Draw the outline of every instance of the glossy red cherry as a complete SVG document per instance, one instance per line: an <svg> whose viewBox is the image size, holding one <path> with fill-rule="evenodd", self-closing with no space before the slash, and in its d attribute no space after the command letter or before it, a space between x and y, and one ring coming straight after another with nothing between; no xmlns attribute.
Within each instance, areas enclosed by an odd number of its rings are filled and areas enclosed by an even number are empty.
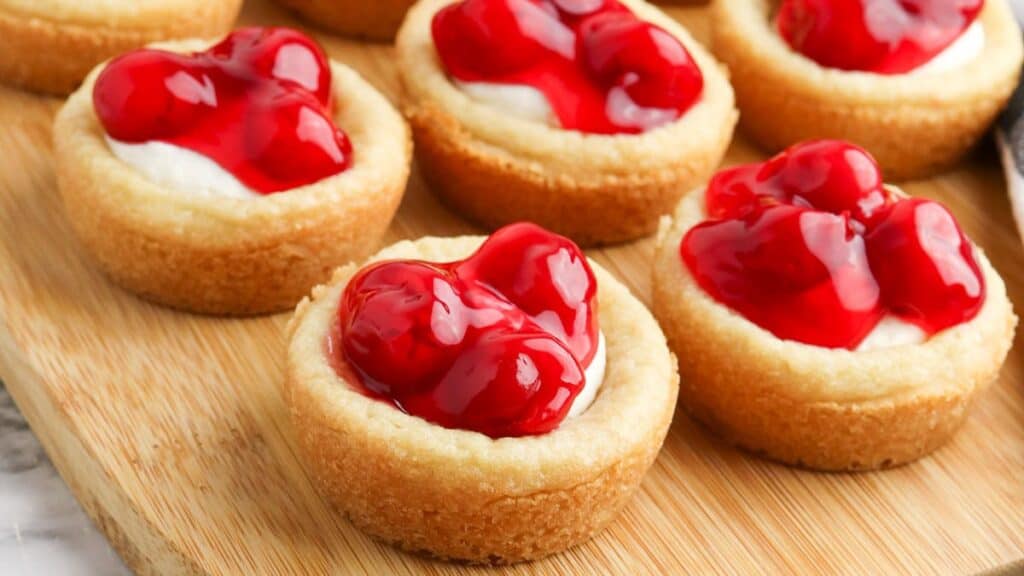
<svg viewBox="0 0 1024 576"><path fill-rule="evenodd" d="M438 266L423 262L383 262L363 270L349 283L353 288L346 290L340 310L345 355L363 378L364 384L370 391L396 397L402 397L430 388L452 365L462 344L479 336L478 331L501 323L521 327L526 317L510 303L481 292L469 296L446 264Z"/></svg>
<svg viewBox="0 0 1024 576"><path fill-rule="evenodd" d="M605 85L624 88L634 102L642 107L686 110L698 99L703 87L703 75L684 47L666 31L652 24L639 20L629 12L605 12L586 19L580 26L581 51L585 56L586 67Z"/></svg>
<svg viewBox="0 0 1024 576"><path fill-rule="evenodd" d="M457 76L485 76L489 74L502 74L519 71L545 58L548 52L564 58L571 58L575 39L573 32L562 23L552 5L543 0L466 0L441 9L432 22L432 30L437 46L446 48L438 51L446 68Z"/></svg>
<svg viewBox="0 0 1024 576"><path fill-rule="evenodd" d="M457 81L531 86L545 96L562 128L596 134L639 133L677 119L697 101L703 89L703 75L683 45L667 31L639 19L617 0L463 0L441 10L432 21L432 37L445 70Z"/></svg>
<svg viewBox="0 0 1024 576"><path fill-rule="evenodd" d="M592 304L597 290L596 280L585 258L571 241L533 225L522 224L508 226L495 232L474 257L460 264L457 270L460 276L473 278L499 292L515 304L537 324L563 341L583 365L588 365L595 353L598 340L597 310Z"/></svg>
<svg viewBox="0 0 1024 576"><path fill-rule="evenodd" d="M192 65L188 58L161 51L144 49L121 56L113 60L97 78L94 93L94 108L110 137L127 142L138 142L186 132L205 112L213 111L218 106L218 93L211 68Z"/></svg>
<svg viewBox="0 0 1024 576"><path fill-rule="evenodd" d="M473 430L495 438L541 434L555 429L564 418L584 382L584 373L578 362L557 338L537 329L528 329L520 332L489 331L472 346L463 351L431 391L404 398L400 403L406 411L446 427Z"/></svg>
<svg viewBox="0 0 1024 576"><path fill-rule="evenodd" d="M766 197L783 203L808 206L838 214L848 212L861 223L866 225L889 202L889 195L884 187L879 166L864 149L848 143L831 140L808 141L794 146L766 162L735 167L720 172L713 177L707 188L707 206L709 215L720 217L738 216L766 201Z"/></svg>
<svg viewBox="0 0 1024 576"><path fill-rule="evenodd" d="M252 189L262 193L277 192L309 184L345 170L352 162L352 147L346 135L333 124L330 105L331 75L326 55L316 43L297 31L281 28L241 28L205 52L186 55L144 49L113 60L98 77L93 93L94 105L101 123L112 138L131 143L162 141L193 150L213 160Z"/></svg>
<svg viewBox="0 0 1024 576"><path fill-rule="evenodd" d="M983 0L784 0L780 6L777 22L780 35L797 51L824 66L846 70L856 70L887 74L905 73L923 65L955 41L975 19L983 6Z"/></svg>
<svg viewBox="0 0 1024 576"><path fill-rule="evenodd" d="M892 314L917 324L930 334L974 317L984 300L984 285L970 245L951 216L941 205L925 200L892 198L884 188L876 162L863 150L847 143L827 140L798 144L766 162L735 167L716 174L705 191L708 220L692 228L680 243L680 255L697 282L709 295L781 338L827 347L856 348L886 314Z"/></svg>
<svg viewBox="0 0 1024 576"><path fill-rule="evenodd" d="M829 347L847 347L862 340L880 319L879 290L868 265L862 237L849 233L847 217L795 206L780 204L759 210L744 219L731 219L705 222L692 229L686 236L681 248L683 258L699 284L713 297L779 337Z"/></svg>
<svg viewBox="0 0 1024 576"><path fill-rule="evenodd" d="M235 30L232 34L210 49L209 53L231 66L242 68L249 67L256 78L271 78L290 83L306 92L312 93L322 105L329 106L331 98L331 78L329 62L325 52L313 39L294 29L277 27L271 28L249 27ZM246 75L246 70L239 70L240 75Z"/></svg>
<svg viewBox="0 0 1024 576"><path fill-rule="evenodd" d="M340 308L340 316L343 320L344 352L358 371L366 388L374 392L386 394L401 394L414 393L426 387L428 379L442 373L450 359L442 355L443 349L434 336L430 320L436 299L433 294L434 279L446 277L446 271L429 266L410 263L403 267L379 265L363 269L350 283L360 286L360 290L345 291ZM377 319L371 322L355 321L358 313Z"/></svg>
<svg viewBox="0 0 1024 576"><path fill-rule="evenodd" d="M314 96L303 92L285 92L258 110L250 110L249 121L245 124L247 157L261 170L249 177L251 182L259 178L258 187L272 189L290 189L331 176L337 172L337 166L351 164L352 146L346 134L337 128Z"/></svg>
<svg viewBox="0 0 1024 576"><path fill-rule="evenodd" d="M584 366L589 364L598 340L594 277L579 249L569 241L530 224L516 224L498 231L466 260L439 264L408 260L383 262L364 269L347 284L339 310L341 352L367 391L387 398L409 413L447 427L473 430L495 437L545 433L558 426L584 384Z"/></svg>
<svg viewBox="0 0 1024 576"><path fill-rule="evenodd" d="M984 302L985 288L971 245L948 210L938 202L916 198L897 202L865 237L873 271L883 291L884 304L894 313L931 334L974 318Z"/></svg>
<svg viewBox="0 0 1024 576"><path fill-rule="evenodd" d="M878 164L864 149L848 143L825 140L809 142L792 148L768 163L766 176L773 179L785 200L797 204L803 204L838 214L848 212L866 225L889 200Z"/></svg>

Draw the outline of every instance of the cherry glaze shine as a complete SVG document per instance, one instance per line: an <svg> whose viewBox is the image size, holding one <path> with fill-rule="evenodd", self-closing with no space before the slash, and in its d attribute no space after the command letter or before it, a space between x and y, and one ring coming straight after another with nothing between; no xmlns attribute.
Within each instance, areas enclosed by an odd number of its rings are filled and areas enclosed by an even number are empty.
<svg viewBox="0 0 1024 576"><path fill-rule="evenodd" d="M976 18L983 6L984 0L783 0L778 13L777 22L779 33L793 49L826 67L883 74L899 74L911 71L932 59L956 40Z"/></svg>
<svg viewBox="0 0 1024 576"><path fill-rule="evenodd" d="M584 256L572 242L531 224L514 224L496 231L471 257L446 264L407 260L381 262L363 269L348 283L339 308L340 346L335 347L368 393L390 400L408 413L446 427L477 431L495 438L539 434L553 430L561 423L584 384L585 370L595 355L599 337L595 278Z"/></svg>
<svg viewBox="0 0 1024 576"><path fill-rule="evenodd" d="M706 210L709 219L690 229L680 244L680 255L700 287L714 298L780 338L826 347L855 349L887 313L914 324L930 335L973 318L984 303L985 285L971 245L948 210L937 202L916 198L894 198L883 186L879 167L863 149L840 141L813 141L794 146L766 162L735 167L719 172L706 187Z"/></svg>
<svg viewBox="0 0 1024 576"><path fill-rule="evenodd" d="M313 40L295 30L283 28L241 28L207 51L186 55L151 49L138 50L114 59L98 77L93 94L95 110L109 137L128 143L160 141L187 148L208 157L258 193L273 193L312 183L345 170L352 162L352 148L347 135L334 125L331 113L331 73L325 53Z"/></svg>
<svg viewBox="0 0 1024 576"><path fill-rule="evenodd" d="M600 134L639 133L679 118L698 100L703 88L703 75L684 46L675 37L656 25L641 20L616 0L465 0L446 7L433 18L432 36L445 70L458 81L532 86L544 95L564 129Z"/></svg>

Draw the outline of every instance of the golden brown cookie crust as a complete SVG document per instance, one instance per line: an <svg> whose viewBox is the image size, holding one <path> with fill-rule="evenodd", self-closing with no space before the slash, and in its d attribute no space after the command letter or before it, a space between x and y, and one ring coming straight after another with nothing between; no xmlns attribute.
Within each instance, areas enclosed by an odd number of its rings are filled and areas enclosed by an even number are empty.
<svg viewBox="0 0 1024 576"><path fill-rule="evenodd" d="M349 36L379 41L389 41L393 39L408 8L414 4L415 0L278 0L279 3L296 11L312 24Z"/></svg>
<svg viewBox="0 0 1024 576"><path fill-rule="evenodd" d="M928 175L951 165L977 142L1006 103L1018 80L1023 54L1020 31L1005 0L988 0L978 19L986 31L984 52L970 63L951 71L889 76L824 68L790 49L771 23L777 3L770 0L713 0L712 15L714 52L729 68L742 118L740 128L771 152L813 137L849 140L868 149L879 162L887 176L898 180Z"/></svg>
<svg viewBox="0 0 1024 576"><path fill-rule="evenodd" d="M686 46L704 74L704 90L701 100L676 122L637 136L585 135L510 116L499 109L475 101L451 83L440 64L430 33L430 23L434 13L454 0L421 0L408 14L397 39L399 67L408 98L406 112L413 127L419 165L432 188L447 204L471 219L492 228L514 221L529 220L587 245L621 242L654 232L658 217L671 211L682 192L704 181L719 163L731 139L736 118L732 90L722 67L677 23L652 5L635 0L623 0L637 15L666 29Z"/></svg>
<svg viewBox="0 0 1024 576"><path fill-rule="evenodd" d="M1002 280L979 249L976 254L986 279L987 297L981 311L973 320L938 333L922 344L859 352L831 349L781 340L708 296L695 282L679 256L679 245L685 232L704 219L703 190L697 190L681 202L672 221L662 225L654 265L654 310L679 360L682 403L692 415L736 445L783 462L823 470L865 470L899 465L926 455L946 442L961 424L974 397L995 379L1012 343L1016 320Z"/></svg>
<svg viewBox="0 0 1024 576"><path fill-rule="evenodd" d="M334 267L362 258L376 249L403 195L411 160L411 142L408 127L389 101L352 70L332 61L336 123L350 136L354 151L354 165L342 173L301 188L257 198L206 198L158 186L112 154L90 100L98 67L58 114L53 130L58 181L68 218L82 243L114 282L145 298L177 308L204 313L245 315L290 309L316 285L328 279ZM205 42L174 43L182 51L203 48Z"/></svg>
<svg viewBox="0 0 1024 576"><path fill-rule="evenodd" d="M650 313L612 276L592 263L597 277L601 324L607 347L607 373L595 401L581 416L564 421L556 431L540 436L494 440L479 433L442 428L363 395L342 380L328 363L325 346L328 331L334 326L341 292L357 268L351 265L339 270L330 284L314 289L313 298L300 304L292 321L285 391L300 448L321 492L366 533L409 550L424 551L439 557L487 563L504 563L538 558L586 541L611 521L635 490L660 449L673 415L678 387L675 365L661 332ZM468 256L483 240L481 236L399 242L376 255L372 260L408 258L448 261Z"/></svg>
<svg viewBox="0 0 1024 576"><path fill-rule="evenodd" d="M74 90L91 69L109 58L152 42L177 38L220 36L230 30L240 10L242 0L162 0L141 6L136 2L106 2L92 10L87 8L94 3L75 0L51 0L43 6L26 0L15 1L0 0L0 81L34 91L59 95L67 94Z"/></svg>

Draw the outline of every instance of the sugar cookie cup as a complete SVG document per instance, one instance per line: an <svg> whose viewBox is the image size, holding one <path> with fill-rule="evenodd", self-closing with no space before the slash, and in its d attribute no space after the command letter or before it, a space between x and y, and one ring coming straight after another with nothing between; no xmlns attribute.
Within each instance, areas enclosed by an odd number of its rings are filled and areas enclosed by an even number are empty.
<svg viewBox="0 0 1024 576"><path fill-rule="evenodd" d="M1021 33L1005 0L988 0L978 18L985 31L984 51L970 63L948 71L890 76L825 68L791 49L773 25L777 3L770 0L715 0L712 7L713 51L728 67L741 114L741 129L769 151L773 152L800 141L819 138L845 139L866 148L877 160L888 177L897 180L927 176L951 165L977 143L1007 101L1018 81L1022 60Z"/></svg>
<svg viewBox="0 0 1024 576"><path fill-rule="evenodd" d="M610 522L633 493L661 447L673 414L678 385L675 365L660 329L646 308L608 273L591 262L598 281L599 311L607 348L607 371L596 399L582 415L562 422L558 429L543 435L496 439L474 432L444 428L397 410L392 404L368 398L339 376L328 357L327 339L337 322L340 295L358 267L351 265L339 270L331 282L314 290L312 299L301 302L290 325L285 395L302 454L323 495L366 533L411 551L424 551L439 557L485 563L506 563L542 557L588 540ZM466 257L484 241L480 236L399 242L377 254L370 261L406 258L448 261Z"/></svg>
<svg viewBox="0 0 1024 576"><path fill-rule="evenodd" d="M453 0L423 0L410 10L397 38L399 70L407 93L406 113L413 128L419 166L432 189L446 204L470 219L490 228L521 220L532 221L584 245L617 243L654 233L659 216L670 212L682 192L704 181L718 165L730 141L737 116L731 88L723 68L680 25L653 6L638 0L622 0L638 17L659 25L681 41L704 74L703 96L682 117L672 123L637 135L602 136L561 129L512 116L500 109L472 99L452 83L441 64L430 33L433 16Z"/></svg>
<svg viewBox="0 0 1024 576"><path fill-rule="evenodd" d="M230 30L240 10L242 0L153 0L146 2L121 1L105 2L99 7L95 3L76 0L0 0L0 81L34 91L62 95L70 93L96 65L116 55L156 41L195 37L216 37Z"/></svg>
<svg viewBox="0 0 1024 576"><path fill-rule="evenodd" d="M378 41L389 41L393 39L407 10L416 0L276 0L281 4L295 11L312 24L344 35Z"/></svg>
<svg viewBox="0 0 1024 576"><path fill-rule="evenodd" d="M734 445L784 463L822 470L868 470L899 465L922 457L945 443L961 425L974 398L995 379L1012 343L1016 320L1002 280L979 249L975 252L987 286L987 296L980 312L970 321L939 332L922 343L861 352L813 346L781 339L713 299L698 285L680 257L679 246L685 232L705 219L703 190L690 193L660 230L653 268L653 308L678 358L681 378L680 400L688 412Z"/></svg>
<svg viewBox="0 0 1024 576"><path fill-rule="evenodd" d="M350 68L332 61L334 120L348 135L354 148L354 161L346 171L305 186L257 198L205 197L158 185L112 154L92 103L92 88L102 66L96 69L59 112L53 128L58 182L68 219L80 241L108 276L117 284L149 300L176 308L203 313L238 315L257 314L291 309L312 287L328 279L333 268L371 253L385 232L403 195L411 160L411 140L407 125L388 100ZM190 41L163 47L183 51L203 50L207 42Z"/></svg>

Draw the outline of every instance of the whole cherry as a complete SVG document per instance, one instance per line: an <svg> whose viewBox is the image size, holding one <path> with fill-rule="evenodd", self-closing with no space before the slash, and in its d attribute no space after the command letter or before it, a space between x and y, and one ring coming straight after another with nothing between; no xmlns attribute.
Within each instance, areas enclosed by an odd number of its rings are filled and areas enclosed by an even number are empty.
<svg viewBox="0 0 1024 576"><path fill-rule="evenodd" d="M952 214L942 205L931 200L911 198L893 204L879 224L864 236L873 271L882 289L884 303L897 315L932 334L975 317L984 302L985 288L980 270L973 254L973 247L964 235Z"/></svg>
<svg viewBox="0 0 1024 576"><path fill-rule="evenodd" d="M466 0L445 7L432 20L432 31L437 44L446 48L439 53L447 69L470 74L503 74L523 69L552 53L563 58L573 58L574 33L560 21L554 6L544 0Z"/></svg>
<svg viewBox="0 0 1024 576"><path fill-rule="evenodd" d="M204 113L215 110L219 101L215 79L219 76L214 69L201 65L197 66L188 57L155 50L146 49L128 53L115 59L103 69L96 81L93 97L94 109L110 137L127 142L139 142L168 137L182 133L199 121Z"/></svg>

